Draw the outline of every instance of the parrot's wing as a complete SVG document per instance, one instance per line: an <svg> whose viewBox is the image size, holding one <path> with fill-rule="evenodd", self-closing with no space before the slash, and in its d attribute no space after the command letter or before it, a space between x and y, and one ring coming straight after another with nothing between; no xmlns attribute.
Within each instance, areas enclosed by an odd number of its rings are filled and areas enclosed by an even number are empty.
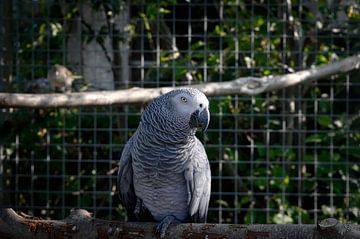
<svg viewBox="0 0 360 239"><path fill-rule="evenodd" d="M206 222L206 220L208 209L211 190L211 175L210 168L206 153L202 144L197 140L196 154L192 164L189 169L186 173L185 177L188 184L188 188L190 192L189 205L189 212L194 222Z"/></svg>
<svg viewBox="0 0 360 239"><path fill-rule="evenodd" d="M134 188L133 180L133 176L132 161L131 151L133 140L133 138L130 138L123 150L119 165L118 175L117 179L118 191L119 197L122 203L126 210L129 221L152 221L153 219L151 214L145 206L142 200L136 196Z"/></svg>
<svg viewBox="0 0 360 239"><path fill-rule="evenodd" d="M130 138L130 139L125 146L123 150L119 165L118 175L117 179L118 191L119 197L128 214L128 215L133 213L136 205L137 200L136 195L134 191L133 180L132 158L131 156L132 138Z"/></svg>

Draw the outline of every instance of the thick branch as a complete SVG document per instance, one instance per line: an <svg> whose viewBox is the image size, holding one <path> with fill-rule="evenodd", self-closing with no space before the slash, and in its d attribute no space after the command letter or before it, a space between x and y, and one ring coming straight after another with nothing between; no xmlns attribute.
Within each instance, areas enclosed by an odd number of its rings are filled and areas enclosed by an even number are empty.
<svg viewBox="0 0 360 239"><path fill-rule="evenodd" d="M160 95L168 92L174 88L171 87L164 87L160 88L150 88L146 89L138 88L133 88L124 90L95 92L86 92L63 94L22 94L0 93L0 107L36 107L40 108L57 107L68 107L98 105L115 105L126 104L145 103ZM325 78L335 74L348 72L352 70L360 68L360 55L349 57L337 62L332 63L297 72L279 76L268 76L259 78L251 77L245 77L236 79L232 81L214 83L206 83L190 86L196 88L202 91L208 96L232 95L236 94L255 95L261 93L280 89L298 84L306 81L310 81Z"/></svg>
<svg viewBox="0 0 360 239"><path fill-rule="evenodd" d="M0 234L1 238L69 238L77 239L108 238L157 238L153 233L156 223L143 223L110 221L92 218L88 211L80 209L71 211L70 216L60 221L39 219L27 216L21 216L17 214L11 209L1 209L0 214ZM276 225L272 224L266 225L261 224L255 225L213 224L174 224L170 226L167 232L167 238L240 238L290 238L294 239L301 238L305 239L316 238L327 238L331 239L340 238L359 238L360 232L360 225L344 225L335 219L330 218L322 221L317 225Z"/></svg>

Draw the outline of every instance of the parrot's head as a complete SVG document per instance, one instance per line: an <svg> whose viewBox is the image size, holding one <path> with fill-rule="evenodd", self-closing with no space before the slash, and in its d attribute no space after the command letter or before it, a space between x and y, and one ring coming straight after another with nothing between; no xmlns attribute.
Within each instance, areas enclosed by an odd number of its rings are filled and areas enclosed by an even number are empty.
<svg viewBox="0 0 360 239"><path fill-rule="evenodd" d="M204 131L206 130L209 124L210 119L209 106L209 102L206 96L200 91L196 89L192 88L183 88L169 92L169 103L167 107L176 118L177 121L182 123L186 125L192 129L201 129Z"/></svg>

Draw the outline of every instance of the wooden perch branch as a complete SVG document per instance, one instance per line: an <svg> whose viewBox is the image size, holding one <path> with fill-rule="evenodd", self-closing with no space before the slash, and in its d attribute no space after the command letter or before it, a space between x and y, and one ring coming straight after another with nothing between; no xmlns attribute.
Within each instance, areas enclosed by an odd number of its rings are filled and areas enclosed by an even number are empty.
<svg viewBox="0 0 360 239"><path fill-rule="evenodd" d="M39 108L60 107L92 106L107 105L114 105L144 103L150 101L155 97L166 93L175 88L169 87L163 87L159 88L150 88L146 89L140 88L134 88L123 90L114 91L86 92L63 94L24 94L0 93L0 107L35 107ZM205 83L190 86L196 88L202 91L208 96L232 95L237 94L254 95L265 92L280 89L298 84L306 81L310 81L325 78L335 74L348 72L360 68L360 54L335 62L305 70L293 73L277 76L267 76L258 78L254 77L244 77L236 79L234 81Z"/></svg>
<svg viewBox="0 0 360 239"><path fill-rule="evenodd" d="M73 210L68 217L60 221L39 219L28 216L21 216L11 209L1 209L0 214L0 238L62 238L84 239L101 238L157 238L153 233L155 223L120 222L116 221L110 221L92 218L89 212L81 209ZM324 238L332 239L343 238L351 239L360 237L360 226L350 224L343 225L337 219L330 218L322 221L315 225L276 225L272 224L266 225L262 224L248 225L222 224L172 224L167 231L167 238L234 238L243 239L260 238L290 238L292 239L303 238L301 239Z"/></svg>

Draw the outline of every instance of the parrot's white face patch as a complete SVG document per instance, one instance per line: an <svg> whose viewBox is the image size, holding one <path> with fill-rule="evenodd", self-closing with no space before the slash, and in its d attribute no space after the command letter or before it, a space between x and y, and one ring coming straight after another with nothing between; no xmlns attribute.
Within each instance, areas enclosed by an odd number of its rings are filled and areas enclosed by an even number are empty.
<svg viewBox="0 0 360 239"><path fill-rule="evenodd" d="M174 114L175 113L184 117L187 119L190 119L191 114L197 110L203 110L204 108L208 108L209 103L208 100L205 95L201 93L201 94L192 95L188 93L184 92L185 93L180 93L176 95L171 99L174 110Z"/></svg>

